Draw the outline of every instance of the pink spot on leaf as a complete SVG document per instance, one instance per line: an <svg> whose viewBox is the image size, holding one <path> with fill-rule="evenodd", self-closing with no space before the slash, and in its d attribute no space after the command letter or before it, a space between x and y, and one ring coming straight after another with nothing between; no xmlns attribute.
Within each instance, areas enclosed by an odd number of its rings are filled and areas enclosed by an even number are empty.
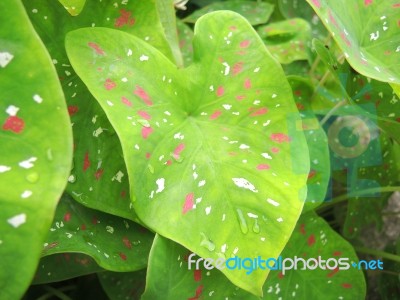
<svg viewBox="0 0 400 300"><path fill-rule="evenodd" d="M193 297L187 299L189 300L200 300L200 297L202 293L203 287L203 285L201 285L196 289L195 296Z"/></svg>
<svg viewBox="0 0 400 300"><path fill-rule="evenodd" d="M220 86L217 88L216 95L219 97L223 96L225 91L223 87L221 86Z"/></svg>
<svg viewBox="0 0 400 300"><path fill-rule="evenodd" d="M214 112L210 117L211 120L214 120L218 118L222 113L222 112L218 110Z"/></svg>
<svg viewBox="0 0 400 300"><path fill-rule="evenodd" d="M280 150L279 148L274 147L270 150L274 153L278 153Z"/></svg>
<svg viewBox="0 0 400 300"><path fill-rule="evenodd" d="M66 214L65 212L64 218L63 218L65 222L69 222L71 218L71 214L72 213L68 212Z"/></svg>
<svg viewBox="0 0 400 300"><path fill-rule="evenodd" d="M300 226L300 229L299 230L302 235L305 235L306 233L305 229L305 225L303 222Z"/></svg>
<svg viewBox="0 0 400 300"><path fill-rule="evenodd" d="M116 83L110 79L109 78L107 79L106 80L104 84L104 87L108 90L110 90L116 87Z"/></svg>
<svg viewBox="0 0 400 300"><path fill-rule="evenodd" d="M102 177L104 170L102 169L98 169L95 173L94 175L96 180L98 180Z"/></svg>
<svg viewBox="0 0 400 300"><path fill-rule="evenodd" d="M127 257L124 253L120 252L119 255L122 260L126 261L127 259Z"/></svg>
<svg viewBox="0 0 400 300"><path fill-rule="evenodd" d="M245 40L240 43L240 48L246 48L250 45L250 41L249 40Z"/></svg>
<svg viewBox="0 0 400 300"><path fill-rule="evenodd" d="M235 63L232 69L233 75L237 75L239 73L243 70L243 62L237 62L239 63Z"/></svg>
<svg viewBox="0 0 400 300"><path fill-rule="evenodd" d="M78 112L79 108L76 106L68 106L68 112L69 116L71 116Z"/></svg>
<svg viewBox="0 0 400 300"><path fill-rule="evenodd" d="M348 39L344 32L341 32L340 37L341 35L342 40L345 42L348 47L351 47L351 43Z"/></svg>
<svg viewBox="0 0 400 300"><path fill-rule="evenodd" d="M181 143L183 144L179 144L175 149L174 148L173 155L175 159L179 159L180 157L181 152L184 150L185 146L185 144Z"/></svg>
<svg viewBox="0 0 400 300"><path fill-rule="evenodd" d="M24 121L20 118L16 116L9 116L3 125L3 130L9 130L13 132L18 134L22 132L25 126L25 125Z"/></svg>
<svg viewBox="0 0 400 300"><path fill-rule="evenodd" d="M251 82L251 81L248 77L246 80L245 78L244 87L246 89L250 89L252 85Z"/></svg>
<svg viewBox="0 0 400 300"><path fill-rule="evenodd" d="M153 131L154 130L150 127L142 127L141 133L143 138L146 139L149 137L149 136Z"/></svg>
<svg viewBox="0 0 400 300"><path fill-rule="evenodd" d="M397 4L393 4L392 7L395 8L400 8L400 3L395 3Z"/></svg>
<svg viewBox="0 0 400 300"><path fill-rule="evenodd" d="M373 0L364 0L365 7L366 6L367 6L373 3Z"/></svg>
<svg viewBox="0 0 400 300"><path fill-rule="evenodd" d="M268 111L269 110L265 107L259 109L258 110L253 112L250 116L258 116L266 114Z"/></svg>
<svg viewBox="0 0 400 300"><path fill-rule="evenodd" d="M257 169L260 170L266 170L270 169L270 166L267 164L259 164L258 166L257 164Z"/></svg>
<svg viewBox="0 0 400 300"><path fill-rule="evenodd" d="M307 242L308 246L313 246L315 243L315 238L314 234L311 234L308 239Z"/></svg>
<svg viewBox="0 0 400 300"><path fill-rule="evenodd" d="M344 283L343 282L342 287L347 289L352 288L352 284L348 283Z"/></svg>
<svg viewBox="0 0 400 300"><path fill-rule="evenodd" d="M125 25L132 26L135 24L135 19L131 17L131 15L132 13L123 9L120 10L120 15L115 21L114 26L118 28L119 27L121 27Z"/></svg>
<svg viewBox="0 0 400 300"><path fill-rule="evenodd" d="M83 165L83 171L85 172L90 166L89 154L87 151L85 154Z"/></svg>
<svg viewBox="0 0 400 300"><path fill-rule="evenodd" d="M142 99L147 106L149 106L153 105L153 104L149 96L141 87L137 85L135 90L134 93L136 95Z"/></svg>
<svg viewBox="0 0 400 300"><path fill-rule="evenodd" d="M239 102L240 101L246 98L247 97L243 95L240 95L236 96L236 98Z"/></svg>
<svg viewBox="0 0 400 300"><path fill-rule="evenodd" d="M123 240L123 243L125 246L126 247L129 249L133 248L132 247L132 245L130 241L127 237L123 237L122 242Z"/></svg>
<svg viewBox="0 0 400 300"><path fill-rule="evenodd" d="M96 53L100 55L104 55L105 53L98 44L91 42L90 43L89 41L88 46L95 50Z"/></svg>
<svg viewBox="0 0 400 300"><path fill-rule="evenodd" d="M282 133L273 133L272 135L271 133L270 139L278 143L289 142L290 142L290 137Z"/></svg>
<svg viewBox="0 0 400 300"><path fill-rule="evenodd" d="M320 2L318 1L320 0L312 0L313 4L318 8L322 7L321 6Z"/></svg>
<svg viewBox="0 0 400 300"><path fill-rule="evenodd" d="M198 282L199 280L200 282L202 277L201 270L194 270L194 275L193 273L194 277L194 281Z"/></svg>
<svg viewBox="0 0 400 300"><path fill-rule="evenodd" d="M151 118L151 116L145 111L138 111L138 113L137 111L138 115L147 120L150 120Z"/></svg>
<svg viewBox="0 0 400 300"><path fill-rule="evenodd" d="M131 101L125 97L121 97L121 102L125 105L131 107L132 105Z"/></svg>
<svg viewBox="0 0 400 300"><path fill-rule="evenodd" d="M193 209L194 203L193 198L194 200L194 193L190 193L186 195L185 200L183 207L182 214L186 214L189 210Z"/></svg>
<svg viewBox="0 0 400 300"><path fill-rule="evenodd" d="M335 274L339 272L339 268L337 266L336 268L331 271L331 272L327 274L327 277L330 278L334 276Z"/></svg>

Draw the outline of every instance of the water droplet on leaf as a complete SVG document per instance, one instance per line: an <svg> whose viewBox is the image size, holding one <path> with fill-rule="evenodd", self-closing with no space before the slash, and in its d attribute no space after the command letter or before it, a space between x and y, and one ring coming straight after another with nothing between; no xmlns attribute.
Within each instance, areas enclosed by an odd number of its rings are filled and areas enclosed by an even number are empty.
<svg viewBox="0 0 400 300"><path fill-rule="evenodd" d="M33 172L31 173L26 176L26 180L31 183L36 183L39 179L39 174L37 172Z"/></svg>
<svg viewBox="0 0 400 300"><path fill-rule="evenodd" d="M237 209L237 214L239 221L240 227L243 234L247 234L248 230L248 226L243 214L243 212L239 209Z"/></svg>
<svg viewBox="0 0 400 300"><path fill-rule="evenodd" d="M258 222L258 221L256 218L254 222L253 228L252 228L254 233L258 233L260 232L260 228Z"/></svg>
<svg viewBox="0 0 400 300"><path fill-rule="evenodd" d="M204 233L201 233L201 234L203 238L203 239L200 244L200 246L202 246L206 248L210 251L214 251L215 249L215 244L210 240L206 237Z"/></svg>

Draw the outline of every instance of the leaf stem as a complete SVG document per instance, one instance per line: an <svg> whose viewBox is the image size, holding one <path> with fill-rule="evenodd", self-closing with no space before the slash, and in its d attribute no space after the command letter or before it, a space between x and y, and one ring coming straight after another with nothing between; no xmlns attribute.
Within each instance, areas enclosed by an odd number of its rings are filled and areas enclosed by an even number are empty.
<svg viewBox="0 0 400 300"><path fill-rule="evenodd" d="M373 256L385 258L396 262L400 263L400 256L395 254L389 253L382 251L365 247L361 247L355 246L354 248L356 251L361 253L373 255Z"/></svg>
<svg viewBox="0 0 400 300"><path fill-rule="evenodd" d="M339 108L347 103L346 99L343 99L343 100L337 103L324 117L320 122L320 126L322 127L329 119Z"/></svg>
<svg viewBox="0 0 400 300"><path fill-rule="evenodd" d="M326 202L316 209L324 209L342 202L348 200L349 198L362 196L379 192L381 193L392 192L400 191L400 186L385 186L387 187L372 188L359 191L356 193L347 193L336 197Z"/></svg>

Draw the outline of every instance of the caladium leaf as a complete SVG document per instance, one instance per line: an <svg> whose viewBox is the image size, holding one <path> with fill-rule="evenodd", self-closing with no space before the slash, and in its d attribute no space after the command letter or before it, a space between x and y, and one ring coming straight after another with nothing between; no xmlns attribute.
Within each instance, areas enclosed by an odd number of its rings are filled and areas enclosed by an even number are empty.
<svg viewBox="0 0 400 300"><path fill-rule="evenodd" d="M307 187L307 199L303 209L303 213L315 208L323 202L326 196L331 174L330 169L330 162L328 141L327 136L315 113L311 108L310 100L314 91L311 82L304 78L297 76L287 76L288 80L292 88L294 98L302 119L302 123L298 123L298 127L304 130L308 146L310 158L310 172L308 176Z"/></svg>
<svg viewBox="0 0 400 300"><path fill-rule="evenodd" d="M86 0L58 0L64 7L72 16L76 16L80 14L85 4Z"/></svg>
<svg viewBox="0 0 400 300"><path fill-rule="evenodd" d="M0 283L1 297L5 299L19 299L33 277L40 255L41 248L51 222L56 205L66 183L72 160L72 135L64 97L49 56L35 32L21 3L14 0L0 1L0 41L0 202ZM27 255L27 244L30 248Z"/></svg>
<svg viewBox="0 0 400 300"><path fill-rule="evenodd" d="M308 60L307 46L311 41L311 30L308 22L299 18L297 18L268 24L269 25L257 27L257 31L265 43L268 49L275 58L282 64L288 64L297 60Z"/></svg>
<svg viewBox="0 0 400 300"><path fill-rule="evenodd" d="M182 299L207 299L205 298L240 300L240 299L255 300L259 298L233 285L219 270L212 268L208 265L206 269L203 261L199 261L196 268L196 260L200 258L180 245L170 240L156 234L150 254L147 274L145 291L141 299L145 300L160 299L161 294L163 299L167 300ZM229 272L237 272L237 270L232 270ZM189 270L189 259L191 263ZM163 280L168 277L170 280Z"/></svg>
<svg viewBox="0 0 400 300"><path fill-rule="evenodd" d="M31 284L41 284L61 281L85 275L104 271L104 269L98 266L94 259L87 255L80 253L60 253L42 257L40 261L34 278Z"/></svg>
<svg viewBox="0 0 400 300"><path fill-rule="evenodd" d="M155 231L181 244L204 257L239 255L251 257L257 254L276 256L284 246L303 206L309 163L308 152L303 132L296 129L295 125L299 118L288 84L281 68L265 49L263 43L246 20L234 12L215 12L197 21L194 40L194 64L184 70L179 70L155 49L133 36L107 29L81 29L67 34L67 52L74 67L106 112L121 140L129 175L133 205L141 221ZM259 295L267 273L262 271L250 277L224 272L237 285ZM117 84L108 90L103 84L109 80ZM214 226L219 226L224 234L217 234ZM120 77L128 78L127 82L120 83ZM171 221L166 224L164 217Z"/></svg>
<svg viewBox="0 0 400 300"><path fill-rule="evenodd" d="M398 17L400 9L400 5L397 0L360 0L349 2L345 0L306 0L314 9L344 53L346 58L352 67L360 73L364 75L378 80L387 82L400 83L400 70L398 67L398 63L400 55L400 33L398 25Z"/></svg>
<svg viewBox="0 0 400 300"><path fill-rule="evenodd" d="M134 272L102 272L97 275L101 284L109 299L114 300L139 300L144 290L146 282L146 269L145 269ZM156 296L161 297L165 297L161 292ZM165 277L161 280L164 281ZM156 298L152 298L155 300Z"/></svg>
<svg viewBox="0 0 400 300"><path fill-rule="evenodd" d="M313 259L314 263L310 261L309 265L315 265L315 261L319 257L326 262L321 264L327 269L302 270L304 264L299 260L297 265L297 269L286 270L284 275L282 270L278 270L272 271L263 289L265 295L263 299L282 299L287 294L289 298L298 299L361 299L365 299L366 287L363 271L357 268L358 259L352 246L338 234L321 218L311 211L309 214L302 215L287 245L281 255L282 259L289 258L294 259L295 257L306 260ZM346 262L348 269L340 269Z"/></svg>
<svg viewBox="0 0 400 300"><path fill-rule="evenodd" d="M103 29L82 29L69 34L67 38L67 50L76 70L87 84L108 114L121 139L130 174L134 205L140 219L154 230L174 239L203 256L210 255L215 257L224 253L237 253L240 249L244 256L253 254L257 245L270 255L277 255L277 240L270 246L264 235L270 222L277 224L276 230L283 238L290 231L303 204L304 194L299 193L305 182L306 176L295 172L308 172L308 156L303 133L290 129L299 118L281 70L267 52L255 55L262 43L246 21L234 13L224 12L210 15L202 19L196 43L199 49L194 65L183 71L179 71L154 49L135 38L122 33ZM232 280L254 292L261 286L266 273L245 282L233 276ZM168 212L169 218L180 220L181 226L188 229L183 232L176 227L159 221L156 217L160 213L161 201L163 213ZM115 81L119 75L130 77L129 83L116 86L110 90L104 89L104 81L108 79ZM158 88L143 74L151 74L157 68L161 70L158 77L162 86ZM227 236L223 238L216 235L212 223L226 228ZM115 57L119 57L115 72L104 74L97 69L107 70L109 63L115 63ZM236 189L232 194L213 183L218 179L223 185ZM103 51L95 55L96 63L93 59L93 50L88 43ZM231 73L229 65L242 62L244 69L236 67ZM201 228L190 226L193 217L197 218ZM217 147L206 146L217 139L223 143ZM296 145L297 157L291 157L290 147ZM186 82L185 78L199 78L195 84ZM113 39L126 42L124 47L117 46ZM217 54L210 54L210 42ZM291 115L290 120L284 120L283 114ZM250 35L248 39L244 39L240 32ZM232 55L233 45L239 53ZM218 34L209 35L218 28ZM268 78L270 83L266 86L264 81ZM285 180L277 180L281 175ZM193 98L196 94L203 97ZM176 179L177 172L182 174ZM238 231L243 233L237 238Z"/></svg>
<svg viewBox="0 0 400 300"><path fill-rule="evenodd" d="M228 10L233 11L240 14L248 20L251 25L255 25L267 23L274 10L274 6L272 4L264 2L260 2L239 0L229 0L231 1L214 2L209 5L197 10L182 21L190 23L195 23L200 17L208 13L220 10Z"/></svg>
<svg viewBox="0 0 400 300"><path fill-rule="evenodd" d="M75 201L68 195L64 194L57 208L56 214L43 248L42 256L60 253L78 252L86 254L92 257L98 265L105 269L115 271L134 271L145 267L147 262L147 257L154 236L146 229L128 220L93 210L82 205Z"/></svg>
<svg viewBox="0 0 400 300"><path fill-rule="evenodd" d="M80 15L75 17L68 15L60 4L51 0L23 1L32 21L48 48L58 72L67 100L69 112L72 120L74 133L74 165L67 190L75 199L86 206L129 219L138 221L129 200L129 187L126 169L119 140L103 111L74 72L70 65L65 51L64 42L65 36L68 31L82 27L98 26L109 27L135 34L148 42L172 59L172 54L161 25L155 1L131 1L127 3L104 0L100 2L96 1L89 1ZM113 86L110 81L108 86Z"/></svg>

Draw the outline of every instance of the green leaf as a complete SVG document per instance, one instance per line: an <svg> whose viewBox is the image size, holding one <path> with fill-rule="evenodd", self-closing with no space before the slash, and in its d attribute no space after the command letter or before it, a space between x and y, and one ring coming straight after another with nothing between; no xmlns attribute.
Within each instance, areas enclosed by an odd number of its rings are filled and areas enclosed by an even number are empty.
<svg viewBox="0 0 400 300"><path fill-rule="evenodd" d="M345 298L352 299L365 299L366 288L364 276L362 271L350 264L357 263L358 259L352 246L338 234L321 218L311 211L309 214L302 215L287 245L281 255L282 259L289 258L295 258L308 260L312 258L316 260L319 257L325 261L331 259L328 264L329 268L324 269L317 268L314 270L302 270L303 266L303 262L299 261L297 265L297 269L286 270L284 275L282 271L272 271L264 287L264 299L278 299L286 295L290 298L297 299L325 299L329 300ZM348 263L348 269L343 269L335 268L335 263L332 259L338 260L348 258L342 261Z"/></svg>
<svg viewBox="0 0 400 300"><path fill-rule="evenodd" d="M132 36L108 29L82 29L69 33L66 42L68 54L74 67L106 112L121 140L129 175L133 205L141 221L159 234L172 239L202 256L219 257L238 253L244 256L252 256L256 253L276 257L283 248L301 211L305 197L305 185L309 168L309 157L303 132L295 129L299 116L291 95L291 90L281 68L265 49L263 43L246 20L233 12L217 12L205 16L197 22L194 40L194 64L184 70L179 70L155 49ZM261 271L251 278L227 272L224 274L237 285L259 295L267 273ZM117 83L113 89L104 89L107 78ZM120 77L128 77L128 82L120 84Z"/></svg>
<svg viewBox="0 0 400 300"><path fill-rule="evenodd" d="M176 65L179 67L183 67L183 59L181 51L180 52L177 30L177 22L173 0L156 0L156 4L158 15L160 16L160 20L164 30L166 38L172 51Z"/></svg>
<svg viewBox="0 0 400 300"><path fill-rule="evenodd" d="M144 228L130 221L117 217L87 208L76 202L66 194L64 194L57 208L56 214L43 248L42 256L46 256L58 253L78 252L91 256L99 266L105 269L115 271L134 271L145 267L147 263L147 256L154 236Z"/></svg>
<svg viewBox="0 0 400 300"><path fill-rule="evenodd" d="M398 25L398 17L400 10L400 6L397 0L359 0L350 2L345 0L306 0L314 9L344 53L345 57L353 68L363 75L382 81L387 82L400 83L400 71L398 64L400 53L400 33Z"/></svg>
<svg viewBox="0 0 400 300"><path fill-rule="evenodd" d="M314 91L311 82L304 78L297 76L287 76L288 80L292 88L295 101L300 113L302 120L301 122L297 124L297 128L304 131L308 145L310 160L310 172L308 176L307 187L307 197L303 212L306 212L317 207L324 201L327 191L331 175L329 149L327 136L315 113L311 108L310 100Z"/></svg>
<svg viewBox="0 0 400 300"><path fill-rule="evenodd" d="M194 33L193 32L191 28L182 21L178 19L177 20L177 25L179 42L179 46L182 53L184 64L185 66L189 66L193 61L193 49L192 42Z"/></svg>
<svg viewBox="0 0 400 300"><path fill-rule="evenodd" d="M75 199L86 206L122 217L138 221L129 199L129 186L126 169L119 140L103 111L73 70L67 57L64 45L65 36L68 31L82 27L96 26L117 28L119 30L131 33L147 41L172 59L172 54L164 34L157 11L155 1L131 1L125 5L114 5L114 1L109 0L97 1L89 1L80 15L75 17L66 14L64 10L57 2L50 0L38 0L34 1L23 1L32 21L48 48L55 64L67 99L69 113L73 124L74 136L74 165L67 190Z"/></svg>
<svg viewBox="0 0 400 300"><path fill-rule="evenodd" d="M40 261L34 278L32 284L41 284L62 281L85 275L105 271L101 267L100 268L92 257L79 253L61 253L59 254L55 254L43 257Z"/></svg>
<svg viewBox="0 0 400 300"><path fill-rule="evenodd" d="M283 16L288 19L295 18L301 18L308 21L310 26L311 26L311 30L313 37L318 38L325 38L328 33L326 29L321 21L315 13L313 9L303 0L277 0L279 9Z"/></svg>
<svg viewBox="0 0 400 300"><path fill-rule="evenodd" d="M75 16L79 15L83 9L83 8L85 4L86 0L58 0L70 14L70 15Z"/></svg>
<svg viewBox="0 0 400 300"><path fill-rule="evenodd" d="M21 297L33 276L38 262L43 241L50 225L57 202L65 186L71 164L72 154L72 140L70 126L63 94L49 56L30 23L23 7L17 0L0 1L0 24L5 25L0 27L0 159L0 256L2 257L0 267L0 286L1 294L4 299L17 299Z"/></svg>
<svg viewBox="0 0 400 300"><path fill-rule="evenodd" d="M233 11L240 14L248 20L251 25L255 25L267 23L274 10L274 6L268 3L258 1L258 2L253 1L233 0L229 0L231 1L216 2L197 10L182 21L190 23L195 23L200 17L208 13L221 10L228 10Z"/></svg>
<svg viewBox="0 0 400 300"><path fill-rule="evenodd" d="M201 268L197 269L195 262L191 264L190 271L189 268L188 258L192 253L180 245L158 235L157 234L150 253L146 284L146 288L141 300L149 300L160 299L161 294L163 299L167 300L184 299L203 299L207 298L239 300L243 299L250 300L260 299L235 286L219 271L214 268L210 270L210 265L207 270L204 266L204 260L197 265ZM197 256L192 256L193 261L200 258ZM243 276L251 277L252 274ZM237 272L237 270L232 270L231 272Z"/></svg>
<svg viewBox="0 0 400 300"><path fill-rule="evenodd" d="M112 300L139 300L144 290L146 282L146 269L145 269L134 272L103 272L98 274L98 277L102 286L108 297ZM160 292L157 296L161 296ZM164 282L165 278L162 279Z"/></svg>
<svg viewBox="0 0 400 300"><path fill-rule="evenodd" d="M269 24L269 25L259 27L257 31L265 43L268 49L275 58L282 64L288 64L297 60L307 60L308 56L307 51L307 44L309 44L311 39L311 34L310 25L304 19L297 18Z"/></svg>
<svg viewBox="0 0 400 300"><path fill-rule="evenodd" d="M363 228L373 223L378 230L382 230L383 223L382 214L382 209L386 206L391 193L383 193L379 189L389 186L396 186L399 182L399 173L400 169L396 163L399 159L398 152L400 146L382 133L375 141L371 141L369 146L370 150L360 156L354 164L350 165L347 176L346 188L347 192L356 194L369 189L376 190L364 196L349 198L346 217L343 227L343 235L347 238L354 238L360 234ZM335 177L345 178L343 172L337 173ZM368 158L374 157L373 161ZM378 147L375 146L378 142Z"/></svg>

